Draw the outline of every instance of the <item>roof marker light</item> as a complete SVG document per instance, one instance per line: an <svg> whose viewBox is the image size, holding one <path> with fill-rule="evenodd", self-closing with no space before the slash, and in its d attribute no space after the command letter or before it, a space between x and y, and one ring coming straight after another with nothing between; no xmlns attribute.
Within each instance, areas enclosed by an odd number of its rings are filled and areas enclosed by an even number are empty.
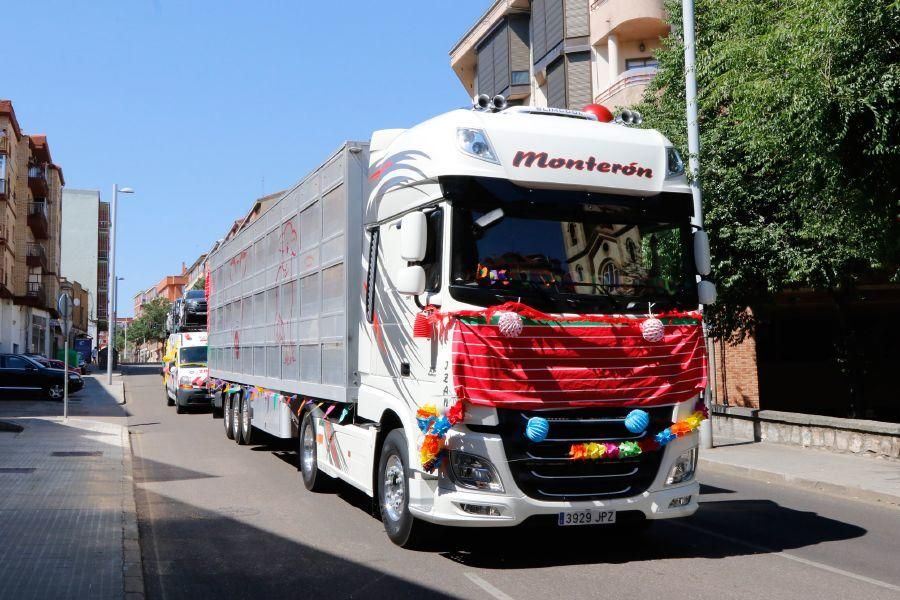
<svg viewBox="0 0 900 600"><path fill-rule="evenodd" d="M611 111L602 105L596 104L588 104L581 111L594 115L599 122L608 123L614 121L614 116Z"/></svg>

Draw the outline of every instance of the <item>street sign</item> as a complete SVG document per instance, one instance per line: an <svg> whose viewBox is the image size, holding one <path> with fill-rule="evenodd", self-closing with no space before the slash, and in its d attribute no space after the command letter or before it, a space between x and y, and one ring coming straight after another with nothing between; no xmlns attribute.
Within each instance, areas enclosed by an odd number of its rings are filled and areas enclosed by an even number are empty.
<svg viewBox="0 0 900 600"><path fill-rule="evenodd" d="M65 293L61 293L58 298L57 305L60 316L65 320L69 320L72 314L72 307L73 305L71 297Z"/></svg>

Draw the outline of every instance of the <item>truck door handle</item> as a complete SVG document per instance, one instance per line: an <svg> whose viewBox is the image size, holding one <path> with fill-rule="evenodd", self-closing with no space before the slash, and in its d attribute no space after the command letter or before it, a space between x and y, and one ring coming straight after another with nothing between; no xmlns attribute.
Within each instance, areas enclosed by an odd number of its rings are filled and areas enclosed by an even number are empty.
<svg viewBox="0 0 900 600"><path fill-rule="evenodd" d="M400 372L401 376L409 376L411 372L410 365L411 364L407 361L402 361L400 367Z"/></svg>

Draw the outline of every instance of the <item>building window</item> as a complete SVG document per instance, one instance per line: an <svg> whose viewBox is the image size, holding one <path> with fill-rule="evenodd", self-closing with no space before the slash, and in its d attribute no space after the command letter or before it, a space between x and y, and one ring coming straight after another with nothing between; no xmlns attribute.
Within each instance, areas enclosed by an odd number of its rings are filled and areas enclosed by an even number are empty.
<svg viewBox="0 0 900 600"><path fill-rule="evenodd" d="M568 225L568 230L570 237L572 245L577 245L578 241L576 229L576 225L570 222Z"/></svg>
<svg viewBox="0 0 900 600"><path fill-rule="evenodd" d="M629 257L631 263L637 263L637 251L635 242L629 237L626 241L626 247Z"/></svg>
<svg viewBox="0 0 900 600"><path fill-rule="evenodd" d="M511 71L511 85L530 85L530 76L529 71Z"/></svg>
<svg viewBox="0 0 900 600"><path fill-rule="evenodd" d="M651 57L642 57L638 58L625 59L625 71L643 68L658 68L658 59Z"/></svg>
<svg viewBox="0 0 900 600"><path fill-rule="evenodd" d="M619 285L620 277L619 271L615 264L611 261L606 261L600 268L599 273L599 277L601 285L608 288L611 287L616 287Z"/></svg>

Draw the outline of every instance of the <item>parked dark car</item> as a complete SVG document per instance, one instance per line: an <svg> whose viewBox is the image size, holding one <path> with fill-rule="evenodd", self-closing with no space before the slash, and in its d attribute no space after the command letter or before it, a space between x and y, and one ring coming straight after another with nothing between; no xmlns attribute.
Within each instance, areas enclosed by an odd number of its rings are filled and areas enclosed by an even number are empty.
<svg viewBox="0 0 900 600"><path fill-rule="evenodd" d="M46 358L40 355L27 354L26 356L46 367L54 369L59 369L61 370L65 368L65 363L61 360ZM80 367L70 364L68 367L70 371L80 375L82 374Z"/></svg>
<svg viewBox="0 0 900 600"><path fill-rule="evenodd" d="M204 290L190 290L186 292L180 307L179 331L204 331L207 327L207 304Z"/></svg>
<svg viewBox="0 0 900 600"><path fill-rule="evenodd" d="M64 385L66 374L63 370L47 367L31 357L19 354L0 354L0 395L18 397L24 394L37 394L52 400L63 400ZM77 373L69 372L68 377L69 392L73 393L83 389L84 381Z"/></svg>

